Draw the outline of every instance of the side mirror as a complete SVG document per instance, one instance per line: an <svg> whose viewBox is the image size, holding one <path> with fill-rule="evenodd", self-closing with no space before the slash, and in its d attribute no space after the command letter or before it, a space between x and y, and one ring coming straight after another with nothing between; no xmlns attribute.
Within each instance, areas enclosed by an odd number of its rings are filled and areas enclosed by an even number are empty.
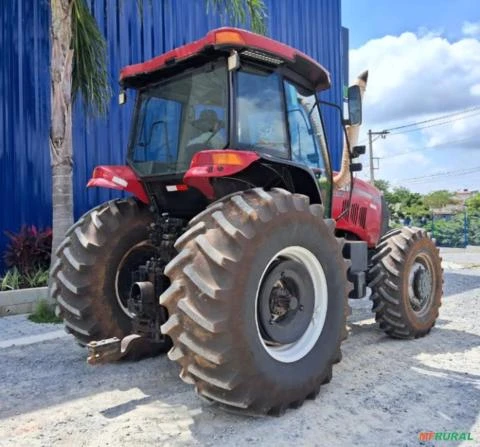
<svg viewBox="0 0 480 447"><path fill-rule="evenodd" d="M353 85L348 88L348 113L349 115L348 124L354 126L359 126L362 122L362 101L360 87L357 85Z"/></svg>

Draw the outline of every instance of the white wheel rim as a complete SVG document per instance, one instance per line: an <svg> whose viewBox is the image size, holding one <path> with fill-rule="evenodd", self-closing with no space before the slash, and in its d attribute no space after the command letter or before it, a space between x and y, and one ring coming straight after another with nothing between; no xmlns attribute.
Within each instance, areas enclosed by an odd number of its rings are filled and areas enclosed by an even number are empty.
<svg viewBox="0 0 480 447"><path fill-rule="evenodd" d="M258 336L264 349L271 357L280 362L285 363L291 363L299 360L303 358L312 350L319 338L322 332L325 323L328 305L328 289L325 274L320 262L314 254L304 247L296 246L290 246L283 249L270 259L262 274L257 290L255 302L255 319ZM262 336L258 319L258 302L260 290L262 284L266 273L273 262L280 257L285 258L301 263L307 271L313 284L314 292L314 307L310 323L301 337L293 343L281 345L275 345L267 344Z"/></svg>

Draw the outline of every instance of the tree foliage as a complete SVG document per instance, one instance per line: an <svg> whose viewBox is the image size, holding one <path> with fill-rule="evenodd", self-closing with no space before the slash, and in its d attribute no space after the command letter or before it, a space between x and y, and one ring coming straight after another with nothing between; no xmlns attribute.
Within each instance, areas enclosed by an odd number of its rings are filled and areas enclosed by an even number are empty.
<svg viewBox="0 0 480 447"><path fill-rule="evenodd" d="M266 34L266 8L263 0L207 0L207 4L209 8L212 7L225 18L229 19L236 25L244 25L248 23L250 24L252 31L261 34Z"/></svg>
<svg viewBox="0 0 480 447"><path fill-rule="evenodd" d="M386 201L388 205L391 217L395 220L399 220L408 216L414 219L418 219L429 214L428 208L424 206L421 194L412 192L404 187L396 187L392 190L388 181L384 180L375 180L375 186L383 192Z"/></svg>
<svg viewBox="0 0 480 447"><path fill-rule="evenodd" d="M80 93L87 109L92 112L105 113L108 102L111 97L111 91L108 76L106 54L106 42L104 37L100 31L97 23L90 11L85 0L73 0L72 7L72 39L73 57L72 80L72 94L74 101Z"/></svg>
<svg viewBox="0 0 480 447"><path fill-rule="evenodd" d="M73 100L80 94L88 111L98 114L104 114L111 96L111 91L108 76L105 39L99 28L95 18L89 9L86 0L72 0L72 46L73 50L72 91ZM207 10L212 9L220 15L224 21L229 20L238 26L250 26L253 31L262 34L266 33L266 8L263 0L205 0ZM144 0L136 0L141 14L143 14ZM123 6L121 1L119 7Z"/></svg>
<svg viewBox="0 0 480 447"><path fill-rule="evenodd" d="M477 194L470 198L466 200L466 204L467 208L470 213L479 213L480 215L480 193L477 193Z"/></svg>
<svg viewBox="0 0 480 447"><path fill-rule="evenodd" d="M383 192L391 214L393 225L403 225L402 219L408 216L413 220L412 224L416 226L423 226L436 240L438 246L465 247L465 232L467 236L467 244L472 245L480 245L480 192L466 201L467 213L461 212L446 218L436 216L432 222L431 209L437 209L456 202L454 194L446 190L440 190L424 195L412 192L404 187L397 187L392 189L388 181L382 180L375 180L375 186Z"/></svg>
<svg viewBox="0 0 480 447"><path fill-rule="evenodd" d="M390 184L388 181L381 179L377 179L379 180L374 180L374 186L378 189L384 193L384 195L389 193L390 188Z"/></svg>
<svg viewBox="0 0 480 447"><path fill-rule="evenodd" d="M439 190L430 193L424 196L423 202L426 207L430 209L437 209L442 208L449 204L454 203L453 194L446 190Z"/></svg>

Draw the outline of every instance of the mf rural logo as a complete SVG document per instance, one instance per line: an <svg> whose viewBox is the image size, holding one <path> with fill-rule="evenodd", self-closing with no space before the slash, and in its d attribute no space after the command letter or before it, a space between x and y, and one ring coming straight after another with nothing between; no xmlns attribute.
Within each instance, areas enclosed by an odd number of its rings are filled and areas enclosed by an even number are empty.
<svg viewBox="0 0 480 447"><path fill-rule="evenodd" d="M470 432L430 432L419 432L419 441L472 441L474 440Z"/></svg>

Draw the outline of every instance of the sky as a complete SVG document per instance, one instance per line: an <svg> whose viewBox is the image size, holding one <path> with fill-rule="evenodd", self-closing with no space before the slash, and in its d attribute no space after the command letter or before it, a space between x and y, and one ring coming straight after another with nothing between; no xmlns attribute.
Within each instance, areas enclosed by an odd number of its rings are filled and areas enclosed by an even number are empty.
<svg viewBox="0 0 480 447"><path fill-rule="evenodd" d="M363 104L363 121L359 143L364 144L368 141L367 134L368 128L375 132L453 114L445 119L392 131L384 138L379 138L373 142L374 156L381 158L374 162L375 177L387 180L394 186L404 186L413 191L424 193L440 189L455 191L463 189L480 190L480 0L405 0L398 2L383 0L342 0L342 24L350 30L350 83L365 69L369 69L369 78ZM359 177L368 178L368 155L361 158L364 168Z"/></svg>

